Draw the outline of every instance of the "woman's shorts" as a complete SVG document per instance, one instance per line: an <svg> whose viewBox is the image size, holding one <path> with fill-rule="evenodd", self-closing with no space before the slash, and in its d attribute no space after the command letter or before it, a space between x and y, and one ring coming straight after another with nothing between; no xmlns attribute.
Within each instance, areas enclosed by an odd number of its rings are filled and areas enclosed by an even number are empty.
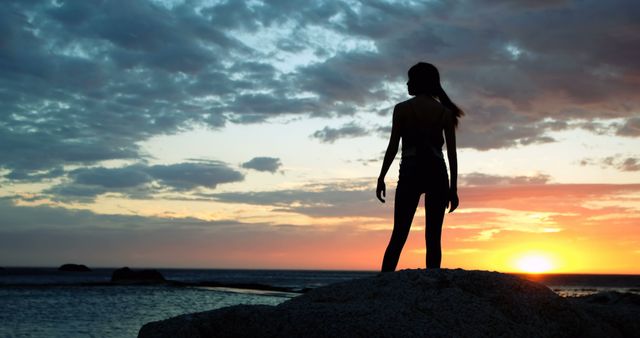
<svg viewBox="0 0 640 338"><path fill-rule="evenodd" d="M431 158L426 160L415 157L406 157L401 159L397 190L418 193L425 193L428 201L436 203L440 202L446 204L448 202L449 182L446 165L444 159L436 158Z"/></svg>

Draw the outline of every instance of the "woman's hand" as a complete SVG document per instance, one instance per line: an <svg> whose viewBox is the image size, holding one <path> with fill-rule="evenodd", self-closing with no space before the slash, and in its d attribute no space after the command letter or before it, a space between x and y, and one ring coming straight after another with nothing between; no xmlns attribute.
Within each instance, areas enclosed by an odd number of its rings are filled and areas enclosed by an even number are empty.
<svg viewBox="0 0 640 338"><path fill-rule="evenodd" d="M376 191L376 195L378 199L379 200L383 203L385 203L386 193L386 186L383 179L378 179L378 181Z"/></svg>
<svg viewBox="0 0 640 338"><path fill-rule="evenodd" d="M449 193L449 213L452 213L458 207L459 203L459 198L457 193L457 189L451 189Z"/></svg>

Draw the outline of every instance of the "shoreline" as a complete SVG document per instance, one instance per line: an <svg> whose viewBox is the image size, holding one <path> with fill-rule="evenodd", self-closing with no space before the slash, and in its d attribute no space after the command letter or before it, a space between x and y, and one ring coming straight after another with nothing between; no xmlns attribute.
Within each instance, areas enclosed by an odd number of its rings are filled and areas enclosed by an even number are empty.
<svg viewBox="0 0 640 338"><path fill-rule="evenodd" d="M79 287L144 286L191 287L209 288L221 291L242 292L254 291L279 292L302 294L318 287L336 282L366 277L375 276L377 272L337 270L270 270L260 269L256 270L242 269L158 269L167 278L163 281L118 281L113 283L110 279L111 273L119 268L95 268L88 272L59 271L57 268L49 267L36 268L32 267L8 267L0 271L0 288L34 287L32 288ZM602 274L539 274L505 273L542 284L563 297L582 296L607 291L640 294L640 275Z"/></svg>

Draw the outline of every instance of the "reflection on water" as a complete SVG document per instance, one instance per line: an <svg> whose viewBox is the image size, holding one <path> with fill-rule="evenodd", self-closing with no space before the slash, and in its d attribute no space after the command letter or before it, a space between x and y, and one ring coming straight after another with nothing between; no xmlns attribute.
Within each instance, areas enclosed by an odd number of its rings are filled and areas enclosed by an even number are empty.
<svg viewBox="0 0 640 338"><path fill-rule="evenodd" d="M135 337L142 325L150 321L160 320L186 313L209 310L237 304L257 304L276 305L290 298L286 294L266 295L208 290L199 288L177 288L161 286L94 286L90 287L76 286L61 286L57 287L0 287L0 337L26 336L35 337Z"/></svg>
<svg viewBox="0 0 640 338"><path fill-rule="evenodd" d="M622 293L629 293L640 294L640 289L630 288L601 287L597 288L583 287L561 287L563 286L555 287L552 286L551 289L557 294L563 297L579 297L591 295L601 292L605 292L614 291Z"/></svg>

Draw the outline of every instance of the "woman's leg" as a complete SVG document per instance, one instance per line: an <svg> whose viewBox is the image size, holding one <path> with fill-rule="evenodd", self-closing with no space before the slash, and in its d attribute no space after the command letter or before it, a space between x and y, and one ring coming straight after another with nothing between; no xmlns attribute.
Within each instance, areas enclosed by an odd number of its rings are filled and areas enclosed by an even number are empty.
<svg viewBox="0 0 640 338"><path fill-rule="evenodd" d="M394 272L399 260L402 249L408 236L411 225L421 194L417 190L399 183L397 187L395 195L394 216L394 226L391 238L385 253L382 266L382 272Z"/></svg>
<svg viewBox="0 0 640 338"><path fill-rule="evenodd" d="M442 228L446 205L439 196L431 196L427 195L425 198L425 216L426 226L425 230L426 240L426 268L440 268L442 255L441 252L441 238Z"/></svg>

